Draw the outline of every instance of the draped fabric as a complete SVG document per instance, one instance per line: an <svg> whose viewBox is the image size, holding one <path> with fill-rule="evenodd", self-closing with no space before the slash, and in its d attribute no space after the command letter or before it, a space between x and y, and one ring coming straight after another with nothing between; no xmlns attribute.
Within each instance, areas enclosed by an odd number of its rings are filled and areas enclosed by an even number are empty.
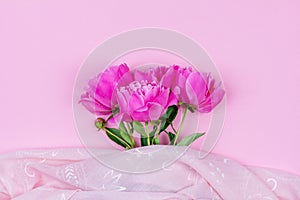
<svg viewBox="0 0 300 200"><path fill-rule="evenodd" d="M276 170L246 166L240 164L236 161L219 155L211 154L201 159L197 157L197 150L190 149L173 164L156 171L147 173L130 173L118 171L104 165L95 159L82 148L73 148L71 149L59 149L43 150L21 151L5 154L0 156L0 199L30 200L39 199L59 199L64 200L68 199L77 200L86 199L111 200L127 199L134 200L147 199L151 200L160 199L169 200L173 199L186 200L194 199L235 200L279 200L277 199L289 200L300 199L300 177Z"/></svg>

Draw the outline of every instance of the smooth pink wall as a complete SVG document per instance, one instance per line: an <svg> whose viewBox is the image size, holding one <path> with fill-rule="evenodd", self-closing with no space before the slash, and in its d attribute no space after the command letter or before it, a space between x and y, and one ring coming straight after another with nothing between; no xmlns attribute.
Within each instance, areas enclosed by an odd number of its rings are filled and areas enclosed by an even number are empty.
<svg viewBox="0 0 300 200"><path fill-rule="evenodd" d="M0 0L0 126L0 153L20 149L81 146L74 127L72 112L72 91L77 71L84 60L92 49L110 36L129 29L146 26L153 26L177 30L193 38L205 47L221 72L227 91L227 113L223 132L214 152L229 156L247 164L276 168L300 174L300 104L300 58L300 1L293 0L213 1L176 1L172 0L162 1L119 1L115 0L105 1L76 1Z"/></svg>

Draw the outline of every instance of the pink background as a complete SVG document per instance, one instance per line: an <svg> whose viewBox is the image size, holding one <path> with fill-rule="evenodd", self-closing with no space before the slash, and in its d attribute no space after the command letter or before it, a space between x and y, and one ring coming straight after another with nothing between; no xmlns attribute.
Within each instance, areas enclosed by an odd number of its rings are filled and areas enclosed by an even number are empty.
<svg viewBox="0 0 300 200"><path fill-rule="evenodd" d="M214 152L229 156L247 164L281 169L300 174L299 142L300 104L300 58L300 1L293 0L283 1L264 1L258 0L248 1L140 1L78 1L0 0L0 53L1 57L0 80L0 134L0 153L20 149L82 146L74 128L72 112L72 91L77 71L91 50L107 38L122 31L143 26L152 26L173 29L185 34L204 46L220 70L227 90L227 110L224 130Z"/></svg>

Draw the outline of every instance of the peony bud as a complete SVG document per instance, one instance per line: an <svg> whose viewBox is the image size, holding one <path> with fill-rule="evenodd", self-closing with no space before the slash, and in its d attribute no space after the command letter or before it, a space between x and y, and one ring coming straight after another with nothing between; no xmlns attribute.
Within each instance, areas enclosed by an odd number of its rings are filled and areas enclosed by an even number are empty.
<svg viewBox="0 0 300 200"><path fill-rule="evenodd" d="M97 118L95 121L95 125L98 129L99 130L103 129L105 127L105 123L106 123L104 119L102 118Z"/></svg>

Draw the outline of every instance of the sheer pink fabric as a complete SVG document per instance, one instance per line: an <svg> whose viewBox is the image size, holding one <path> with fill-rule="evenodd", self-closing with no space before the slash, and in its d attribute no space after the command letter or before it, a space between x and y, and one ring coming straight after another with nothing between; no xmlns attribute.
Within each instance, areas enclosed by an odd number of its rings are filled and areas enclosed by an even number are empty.
<svg viewBox="0 0 300 200"><path fill-rule="evenodd" d="M90 156L84 149L78 149L69 149L22 151L0 156L0 199L32 200L37 199L70 199L74 200L89 199L105 200L110 199L116 200L123 199L137 200L144 199L178 199L182 200L195 199L212 199L217 200L221 199L230 200L272 200L281 199L292 200L300 199L300 178L296 176L273 170L243 166L235 161L221 156L211 154L203 159L198 159L196 155L197 151L191 149L174 164L156 172L140 174L126 173L113 170L101 164Z"/></svg>

